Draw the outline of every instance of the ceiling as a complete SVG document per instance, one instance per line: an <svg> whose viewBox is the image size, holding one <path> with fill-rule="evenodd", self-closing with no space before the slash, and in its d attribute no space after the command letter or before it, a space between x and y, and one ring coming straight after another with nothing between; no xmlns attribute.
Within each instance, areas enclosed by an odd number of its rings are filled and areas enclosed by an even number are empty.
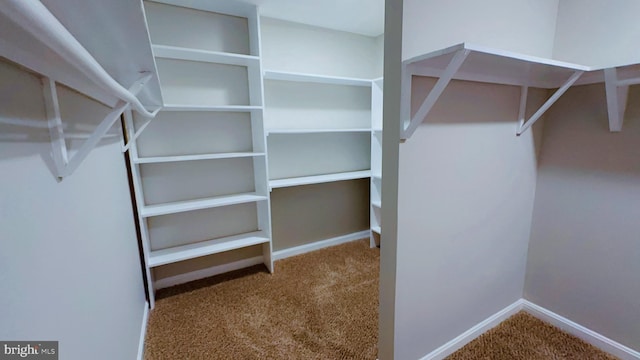
<svg viewBox="0 0 640 360"><path fill-rule="evenodd" d="M370 36L377 36L382 34L384 30L384 0L241 0L259 6L261 15L268 17L300 23Z"/></svg>

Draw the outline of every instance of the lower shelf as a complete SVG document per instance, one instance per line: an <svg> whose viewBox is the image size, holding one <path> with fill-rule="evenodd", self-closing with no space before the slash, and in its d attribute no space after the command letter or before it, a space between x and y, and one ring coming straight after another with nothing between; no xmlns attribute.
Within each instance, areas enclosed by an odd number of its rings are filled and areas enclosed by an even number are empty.
<svg viewBox="0 0 640 360"><path fill-rule="evenodd" d="M347 172L341 173L327 174L311 176L291 178L272 180L268 181L271 188L278 188L296 186L314 184L338 181L358 179L363 178L367 178L371 176L370 170L365 170L363 171Z"/></svg>
<svg viewBox="0 0 640 360"><path fill-rule="evenodd" d="M181 201L170 203L151 205L145 205L141 207L140 214L144 217L159 216L169 214L203 209L252 202L268 200L266 196L258 195L255 193L243 193L245 194L240 194L220 196L209 198Z"/></svg>
<svg viewBox="0 0 640 360"><path fill-rule="evenodd" d="M155 267L208 255L219 253L250 246L269 242L269 238L261 231L243 234L222 238L205 241L176 247L153 251L149 254L149 267Z"/></svg>
<svg viewBox="0 0 640 360"><path fill-rule="evenodd" d="M371 230L374 232L378 234L381 234L381 227L379 226L373 226L372 225Z"/></svg>

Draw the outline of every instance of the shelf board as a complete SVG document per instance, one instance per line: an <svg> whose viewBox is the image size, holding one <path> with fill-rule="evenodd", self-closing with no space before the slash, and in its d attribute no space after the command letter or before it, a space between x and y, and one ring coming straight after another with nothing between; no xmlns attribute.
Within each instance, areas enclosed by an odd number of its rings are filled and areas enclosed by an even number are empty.
<svg viewBox="0 0 640 360"><path fill-rule="evenodd" d="M368 79L344 77L300 73L268 70L264 70L264 78L268 80L272 80L296 82L316 83L323 84L357 86L370 87L372 84L372 80Z"/></svg>
<svg viewBox="0 0 640 360"><path fill-rule="evenodd" d="M162 111L172 111L176 112L181 111L199 111L222 112L243 112L260 111L263 109L262 106L236 105L221 105L217 106L203 105L191 105L169 104L164 104Z"/></svg>
<svg viewBox="0 0 640 360"><path fill-rule="evenodd" d="M379 226L373 226L372 225L371 230L374 232L378 234L381 234L381 227Z"/></svg>
<svg viewBox="0 0 640 360"><path fill-rule="evenodd" d="M152 47L155 58L161 58L214 63L243 66L259 66L260 58L255 56L240 54L204 50L164 45L154 45Z"/></svg>
<svg viewBox="0 0 640 360"><path fill-rule="evenodd" d="M252 157L265 156L265 153L249 152L235 152L231 153L217 153L209 154L187 155L170 156L148 157L135 158L133 161L136 164L144 164L159 163L188 161L203 160L226 159L233 158L239 158Z"/></svg>
<svg viewBox="0 0 640 360"><path fill-rule="evenodd" d="M270 180L268 185L272 188L278 188L296 186L331 182L366 178L370 177L371 173L370 170L359 171L339 173L310 176Z"/></svg>
<svg viewBox="0 0 640 360"><path fill-rule="evenodd" d="M194 258L223 252L269 242L269 238L265 237L264 233L258 231L256 232L243 234L200 242L161 250L151 251L149 258L149 266L154 267Z"/></svg>
<svg viewBox="0 0 640 360"><path fill-rule="evenodd" d="M371 177L376 180L382 180L382 175L380 174L372 174L372 176Z"/></svg>
<svg viewBox="0 0 640 360"><path fill-rule="evenodd" d="M370 133L372 129L368 128L346 128L342 129L338 128L329 128L325 129L317 128L312 129L266 129L267 134L303 134L326 133L362 133Z"/></svg>
<svg viewBox="0 0 640 360"><path fill-rule="evenodd" d="M182 201L153 205L146 205L142 207L140 212L142 217L149 217L197 210L232 205L267 200L266 196L257 195L256 193L246 193L242 194L238 194L191 200Z"/></svg>
<svg viewBox="0 0 640 360"><path fill-rule="evenodd" d="M81 6L70 6L66 1L48 1L43 5L60 23L82 46L117 83L126 88L141 78L141 73L146 72L153 75L137 96L143 105L153 108L162 105L162 97L151 47L143 9L138 1L97 1L83 2ZM9 12L0 11L0 22L3 26L3 34L0 40L0 53L9 60L97 100L110 107L114 107L118 101L112 93L104 89L102 84L98 84L73 62L55 52L46 36L33 36L19 24L19 19L10 17ZM118 54L114 54L114 49L118 49Z"/></svg>
<svg viewBox="0 0 640 360"><path fill-rule="evenodd" d="M469 50L469 54L459 70L453 75L453 79L511 85L536 87L541 88L557 88L563 85L572 74L577 71L589 71L594 70L587 66L496 49L466 43L462 43L451 47L420 55L404 61L404 65L409 69L410 73L415 75L440 77L455 54L460 50Z"/></svg>
<svg viewBox="0 0 640 360"><path fill-rule="evenodd" d="M380 200L376 200L371 202L372 206L379 208L383 207L382 206L382 204Z"/></svg>

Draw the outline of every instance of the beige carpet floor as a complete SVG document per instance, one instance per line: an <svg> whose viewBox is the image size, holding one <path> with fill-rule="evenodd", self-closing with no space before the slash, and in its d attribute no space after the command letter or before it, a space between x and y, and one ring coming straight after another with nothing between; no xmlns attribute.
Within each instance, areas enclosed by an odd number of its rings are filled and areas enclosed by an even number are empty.
<svg viewBox="0 0 640 360"><path fill-rule="evenodd" d="M586 360L612 360L616 358L551 325L540 320L524 312L519 312L468 344L458 351L449 356L446 360L555 360L565 359Z"/></svg>
<svg viewBox="0 0 640 360"><path fill-rule="evenodd" d="M150 316L147 333L145 355L145 360L179 359L375 359L377 354L378 294L379 249L370 249L366 239L321 250L276 262L274 275L268 274L262 266L194 282L158 292L158 301Z"/></svg>
<svg viewBox="0 0 640 360"><path fill-rule="evenodd" d="M263 265L158 291L156 307L151 314L147 330L145 360L249 359L376 359L377 350L379 249L368 249L368 239L350 243L278 261L273 275L267 273ZM611 360L615 358L525 313L518 313L450 356L446 360L543 360L552 359Z"/></svg>

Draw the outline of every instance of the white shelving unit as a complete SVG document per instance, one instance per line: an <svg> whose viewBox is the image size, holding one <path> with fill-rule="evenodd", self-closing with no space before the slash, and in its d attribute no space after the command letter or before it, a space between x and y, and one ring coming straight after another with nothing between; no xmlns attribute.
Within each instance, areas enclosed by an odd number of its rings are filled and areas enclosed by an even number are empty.
<svg viewBox="0 0 640 360"><path fill-rule="evenodd" d="M371 144L371 179L370 194L371 198L370 213L370 222L371 226L370 239L370 247L380 246L381 242L381 218L382 201L381 197L382 183L382 147L383 125L383 78L373 80L371 91L371 115L372 121Z"/></svg>
<svg viewBox="0 0 640 360"><path fill-rule="evenodd" d="M103 138L109 136L108 132L118 122L125 109L130 108L150 120L154 117L162 102L156 67L148 41L148 33L143 11L135 2L121 1L88 3L81 7L71 7L59 2L49 2L8 0L0 8L0 21L3 35L0 39L0 56L40 75L43 83L43 95L51 140L52 168L54 174L60 181L74 172ZM69 126L62 117L58 95L58 84L64 85L111 108L96 126L96 121L87 121L90 135L68 133ZM65 139L86 139L77 151L70 150ZM17 119L19 125L28 128L34 125L28 121ZM112 48L124 52L127 56L113 56ZM104 31L107 25L117 31ZM88 119L98 114L86 114ZM121 14L128 14L125 19Z"/></svg>
<svg viewBox="0 0 640 360"><path fill-rule="evenodd" d="M629 85L640 84L640 64L625 64L604 68L593 67L523 54L465 43L446 48L417 56L403 62L403 98L407 101L402 107L402 138L407 140L428 114L448 84L452 79L499 84L521 86L520 109L516 134L520 135L530 127L574 84L580 85L605 82L606 90L610 131L614 132L621 131L623 117L626 106ZM415 113L411 113L410 95L411 91L411 81L413 75L435 77L439 79ZM529 87L548 89L557 89L551 97L529 118L525 118L528 91Z"/></svg>
<svg viewBox="0 0 640 360"><path fill-rule="evenodd" d="M371 94L372 80L366 79L266 70L264 74L265 84L265 121L267 128L271 188L278 188L365 178L371 177L370 164L371 116Z"/></svg>
<svg viewBox="0 0 640 360"><path fill-rule="evenodd" d="M263 121L263 104L260 50L259 21L256 6L240 3L159 0L143 2L165 103L155 122L131 146L132 171L152 306L154 301L154 280L152 268L191 259L262 244L263 261L269 271L273 271L268 178L267 171L266 140ZM129 113L126 118L128 132L132 133L143 123ZM180 27L167 27L166 23L177 23Z"/></svg>

